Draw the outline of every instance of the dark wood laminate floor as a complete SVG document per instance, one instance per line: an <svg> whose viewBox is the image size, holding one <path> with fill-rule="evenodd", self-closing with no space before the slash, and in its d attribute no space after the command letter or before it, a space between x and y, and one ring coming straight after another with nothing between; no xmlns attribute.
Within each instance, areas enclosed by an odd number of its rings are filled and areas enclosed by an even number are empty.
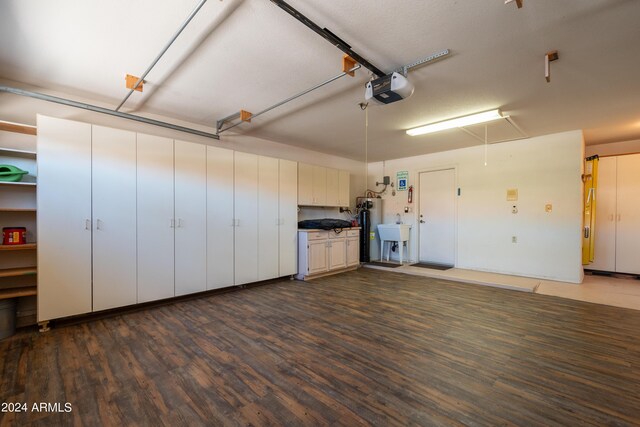
<svg viewBox="0 0 640 427"><path fill-rule="evenodd" d="M0 402L70 402L73 406L72 413L0 413L0 425L346 425L543 425L640 425L640 312L550 297L366 269L305 283L285 281L54 329L44 334L26 330L0 343Z"/></svg>

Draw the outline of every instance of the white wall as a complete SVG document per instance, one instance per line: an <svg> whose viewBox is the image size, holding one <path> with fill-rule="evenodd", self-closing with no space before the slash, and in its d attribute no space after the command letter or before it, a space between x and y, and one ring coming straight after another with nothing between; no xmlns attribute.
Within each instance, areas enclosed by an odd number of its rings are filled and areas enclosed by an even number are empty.
<svg viewBox="0 0 640 427"><path fill-rule="evenodd" d="M370 188L385 175L390 175L393 183L398 171L409 171L409 184L414 186L413 212L406 214L402 211L407 204L407 192L398 192L394 198L389 188L383 196L383 222L395 222L397 213L401 213L403 221L413 225L411 235L411 258L417 260L418 236L416 224L419 190L419 172L436 169L454 167L461 194L457 199L456 267L461 268L580 283L583 276L581 261L582 191L581 175L583 166L584 145L581 130L562 133L488 146L488 164L484 167L484 146L480 146L370 164L368 181ZM513 202L506 201L506 189L518 188L517 214L510 213ZM552 213L545 213L545 204L553 204ZM512 236L517 236L517 243L512 243Z"/></svg>

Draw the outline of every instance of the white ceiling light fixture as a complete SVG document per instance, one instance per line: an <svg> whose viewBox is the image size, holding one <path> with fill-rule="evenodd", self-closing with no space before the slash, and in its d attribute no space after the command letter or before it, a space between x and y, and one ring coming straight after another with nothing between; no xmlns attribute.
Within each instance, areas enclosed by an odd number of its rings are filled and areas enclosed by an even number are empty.
<svg viewBox="0 0 640 427"><path fill-rule="evenodd" d="M500 109L496 109L488 111L451 119L418 127L406 130L406 133L411 136L416 136L440 131L455 128L460 128L466 126L493 121L495 120L508 118L510 116L503 116Z"/></svg>

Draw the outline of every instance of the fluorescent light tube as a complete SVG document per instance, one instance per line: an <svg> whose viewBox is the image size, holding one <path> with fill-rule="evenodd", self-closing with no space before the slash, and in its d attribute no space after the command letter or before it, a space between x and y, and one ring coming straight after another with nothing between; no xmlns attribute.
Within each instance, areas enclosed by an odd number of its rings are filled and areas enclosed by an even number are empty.
<svg viewBox="0 0 640 427"><path fill-rule="evenodd" d="M504 118L499 109L492 110L456 118L443 121L407 130L406 133L411 136L421 135L458 127L462 127L482 123Z"/></svg>

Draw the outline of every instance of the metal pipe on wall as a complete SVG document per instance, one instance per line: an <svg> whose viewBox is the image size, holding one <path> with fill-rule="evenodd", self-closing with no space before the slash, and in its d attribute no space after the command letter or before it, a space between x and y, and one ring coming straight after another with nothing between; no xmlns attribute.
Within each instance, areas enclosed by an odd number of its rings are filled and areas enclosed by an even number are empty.
<svg viewBox="0 0 640 427"><path fill-rule="evenodd" d="M219 136L215 134L156 120L117 111L93 105L45 94L20 89L6 86L0 86L0 92L4 92L32 98L91 111L148 124L187 133L214 139L219 140Z"/></svg>
<svg viewBox="0 0 640 427"><path fill-rule="evenodd" d="M138 80L133 87L124 98L115 110L117 112L121 108L131 95L161 58L181 33L191 21L202 7L207 0L201 0L199 3L186 19L178 30L172 37L159 54Z"/></svg>

